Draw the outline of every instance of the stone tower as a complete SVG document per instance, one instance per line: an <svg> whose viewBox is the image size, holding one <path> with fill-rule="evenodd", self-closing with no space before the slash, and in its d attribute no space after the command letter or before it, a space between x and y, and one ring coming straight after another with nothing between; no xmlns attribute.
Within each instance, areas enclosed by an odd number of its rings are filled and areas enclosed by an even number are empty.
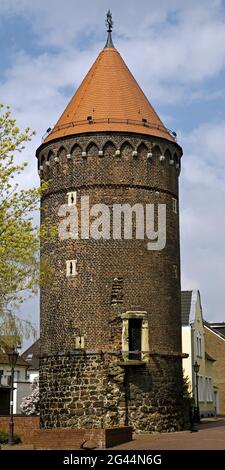
<svg viewBox="0 0 225 470"><path fill-rule="evenodd" d="M113 44L111 35L112 23L108 16L108 36L106 44L55 126L47 135L37 152L40 178L50 183L42 199L43 221L51 226L62 221L61 213L67 204L66 213L75 206L80 219L88 208L82 205L88 195L90 208L97 204L105 204L111 211L114 204L142 205L154 205L156 226L158 205L166 205L166 244L159 249L148 249L148 236L136 238L137 218L134 222L132 237L113 237L112 222L109 236L97 239L89 236L87 226L74 235L62 238L58 236L42 243L41 256L47 260L52 269L51 283L41 289L41 355L40 366L41 424L43 428L60 427L83 428L132 425L137 432L156 430L163 431L180 429L182 425L182 377L180 283L180 260L178 182L182 150L176 141L176 135L167 130L140 88Z"/></svg>

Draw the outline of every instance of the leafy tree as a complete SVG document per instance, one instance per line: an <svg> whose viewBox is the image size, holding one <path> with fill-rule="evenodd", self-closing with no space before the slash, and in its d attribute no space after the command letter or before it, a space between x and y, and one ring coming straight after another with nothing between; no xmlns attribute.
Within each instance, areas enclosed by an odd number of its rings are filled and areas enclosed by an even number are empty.
<svg viewBox="0 0 225 470"><path fill-rule="evenodd" d="M191 400L190 382L189 377L184 375L184 370L183 372L183 398L189 400Z"/></svg>
<svg viewBox="0 0 225 470"><path fill-rule="evenodd" d="M189 377L184 375L184 370L183 373L183 381L182 392L184 415L184 427L188 429L192 428L193 426L193 412L194 400L191 393L191 390Z"/></svg>
<svg viewBox="0 0 225 470"><path fill-rule="evenodd" d="M35 332L31 323L22 319L15 313L16 309L24 300L27 296L36 293L40 280L39 252L40 236L47 236L44 226L41 234L39 227L34 224L34 213L39 207L40 196L47 186L43 184L40 188L22 189L18 183L19 175L26 169L27 163L15 158L15 154L20 154L35 133L28 128L21 132L12 116L10 108L0 104L0 334L6 338L19 337L28 337ZM45 267L41 272L43 277L50 276L45 262Z"/></svg>

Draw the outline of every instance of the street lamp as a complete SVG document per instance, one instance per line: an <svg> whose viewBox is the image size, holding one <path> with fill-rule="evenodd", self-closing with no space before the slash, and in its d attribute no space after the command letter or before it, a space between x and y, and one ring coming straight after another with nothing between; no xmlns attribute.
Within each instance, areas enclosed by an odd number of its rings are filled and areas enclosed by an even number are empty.
<svg viewBox="0 0 225 470"><path fill-rule="evenodd" d="M14 429L13 412L13 401L14 381L14 369L19 355L14 346L12 349L8 351L8 358L9 364L11 368L11 380L10 399L10 412L9 431L9 439L8 441L9 445L15 444L14 443L14 436L13 438L14 433Z"/></svg>
<svg viewBox="0 0 225 470"><path fill-rule="evenodd" d="M195 377L196 395L196 402L195 417L197 422L201 421L200 420L199 405L198 387L198 374L200 366L197 362L196 360L193 366L193 368L195 373Z"/></svg>

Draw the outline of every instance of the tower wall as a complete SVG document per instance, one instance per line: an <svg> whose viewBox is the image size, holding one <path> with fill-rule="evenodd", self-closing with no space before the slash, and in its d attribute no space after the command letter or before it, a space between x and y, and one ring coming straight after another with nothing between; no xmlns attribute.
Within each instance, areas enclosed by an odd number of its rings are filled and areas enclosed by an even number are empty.
<svg viewBox="0 0 225 470"><path fill-rule="evenodd" d="M178 184L181 150L176 144L147 136L121 133L94 133L63 139L41 146L38 151L39 169L42 178L49 181L49 186L42 200L43 221L51 227L60 220L58 210L60 206L67 203L67 192L77 191L77 205L79 212L82 196L89 196L90 207L94 204L105 204L111 208L113 204L156 204L167 204L167 240L165 248L160 251L147 250L147 237L143 240L81 240L61 240L57 237L42 244L41 255L48 260L52 269L52 282L41 290L41 345L42 355L40 373L41 401L41 421L43 427L91 427L130 424L138 431L179 429L182 424L182 391L180 291L179 226L179 210L174 211L174 200L178 201ZM127 324L130 318L141 318L145 324L145 350L139 361L130 361L122 352L126 346ZM66 260L77 260L77 276L66 277ZM79 350L76 342L79 335L84 339L84 348Z"/></svg>

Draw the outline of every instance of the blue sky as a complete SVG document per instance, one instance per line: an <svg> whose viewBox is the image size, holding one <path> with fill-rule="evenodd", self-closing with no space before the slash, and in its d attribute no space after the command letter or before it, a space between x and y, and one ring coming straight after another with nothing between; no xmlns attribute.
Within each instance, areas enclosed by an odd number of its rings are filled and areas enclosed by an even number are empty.
<svg viewBox="0 0 225 470"><path fill-rule="evenodd" d="M35 158L35 150L47 128L53 126L72 95L105 43L106 35L104 22L106 11L111 7L115 24L113 35L114 43L145 93L167 127L178 132L178 141L184 148L183 167L180 179L181 223L182 287L186 289L200 288L205 317L210 320L225 321L225 278L224 274L225 258L225 219L224 215L225 181L225 2L220 0L191 0L187 1L173 0L110 0L81 1L75 0L41 0L34 2L27 0L0 0L0 37L1 57L0 80L0 100L11 105L21 127L29 125L38 132L23 157L29 161L29 168L22 182L24 186L38 183ZM34 300L24 307L24 313L29 314L38 324L38 301Z"/></svg>

